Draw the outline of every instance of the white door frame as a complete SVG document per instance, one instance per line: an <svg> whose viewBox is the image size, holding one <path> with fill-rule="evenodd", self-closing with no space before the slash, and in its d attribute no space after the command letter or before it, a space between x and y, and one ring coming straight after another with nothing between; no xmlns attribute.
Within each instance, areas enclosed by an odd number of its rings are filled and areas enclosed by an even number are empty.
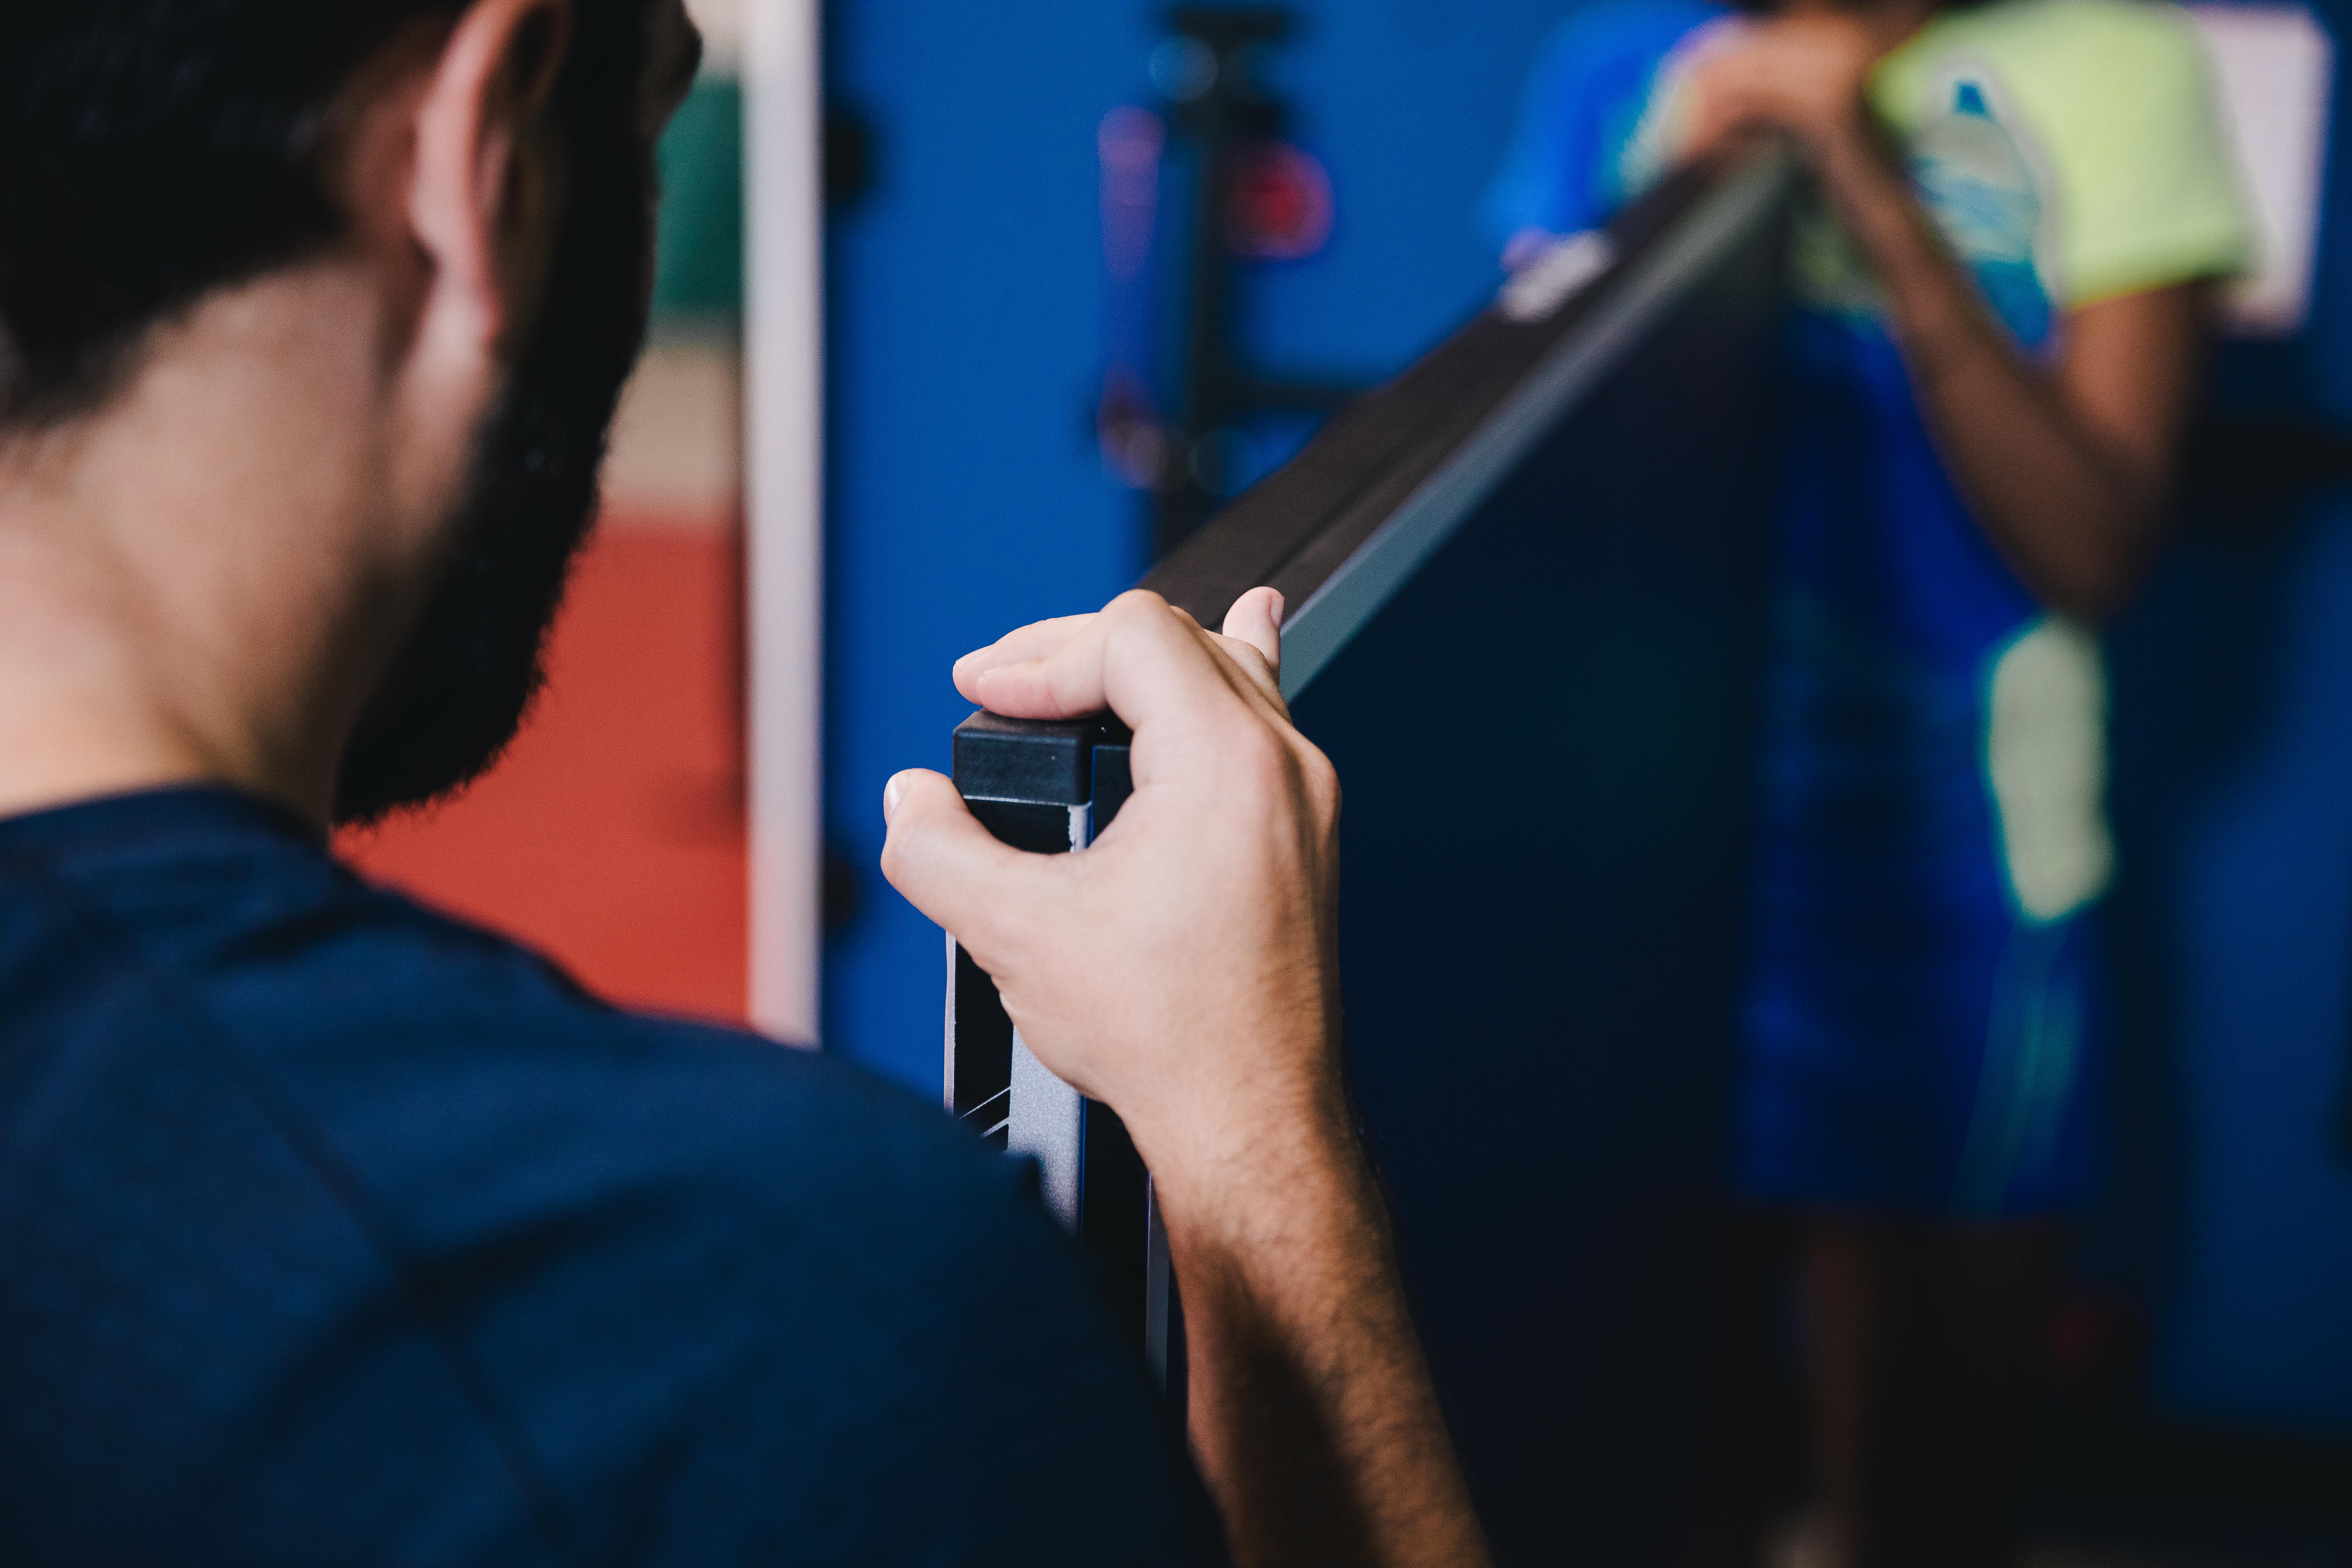
<svg viewBox="0 0 2352 1568"><path fill-rule="evenodd" d="M746 188L746 479L748 510L751 1006L756 1026L797 1044L815 1045L821 1015L823 729L824 407L822 101L819 0L749 0L745 20Z"/></svg>

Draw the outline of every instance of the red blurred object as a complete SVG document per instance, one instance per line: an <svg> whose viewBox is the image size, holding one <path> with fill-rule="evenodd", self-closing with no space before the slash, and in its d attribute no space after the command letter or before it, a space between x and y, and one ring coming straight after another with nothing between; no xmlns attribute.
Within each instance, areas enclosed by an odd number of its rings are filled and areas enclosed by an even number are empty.
<svg viewBox="0 0 2352 1568"><path fill-rule="evenodd" d="M1242 148L1234 153L1227 181L1225 226L1228 247L1236 255L1249 259L1296 260L1317 255L1329 241L1337 212L1330 177L1320 162L1292 143L1265 141Z"/></svg>
<svg viewBox="0 0 2352 1568"><path fill-rule="evenodd" d="M555 960L594 993L626 1005L740 1023L747 1012L748 904L740 701L740 536L704 519L609 519L581 557L550 649L548 689L499 767L452 804L342 837L338 848L362 874L515 937Z"/></svg>

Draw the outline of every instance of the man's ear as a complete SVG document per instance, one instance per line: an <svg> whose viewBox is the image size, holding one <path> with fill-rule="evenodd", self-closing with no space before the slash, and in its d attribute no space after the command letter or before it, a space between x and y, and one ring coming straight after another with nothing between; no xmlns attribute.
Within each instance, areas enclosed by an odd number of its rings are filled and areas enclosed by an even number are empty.
<svg viewBox="0 0 2352 1568"><path fill-rule="evenodd" d="M416 110L415 155L408 215L413 235L431 269L425 331L446 347L467 353L499 347L526 322L544 272L562 192L561 157L552 135L551 102L571 36L571 0L474 0L449 33Z"/></svg>

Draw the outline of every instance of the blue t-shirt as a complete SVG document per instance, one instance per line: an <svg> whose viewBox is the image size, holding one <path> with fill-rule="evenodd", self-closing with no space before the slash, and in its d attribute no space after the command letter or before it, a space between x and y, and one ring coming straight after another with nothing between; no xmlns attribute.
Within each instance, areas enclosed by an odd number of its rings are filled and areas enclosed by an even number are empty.
<svg viewBox="0 0 2352 1568"><path fill-rule="evenodd" d="M1181 1563L1215 1552L1197 1487L1134 1358L1117 1342L1073 1250L1034 1201L1024 1168L986 1152L931 1107L824 1058L732 1032L633 1016L596 1002L534 955L357 881L299 822L239 795L194 788L99 801L0 822L0 1561L21 1565L299 1565Z"/></svg>

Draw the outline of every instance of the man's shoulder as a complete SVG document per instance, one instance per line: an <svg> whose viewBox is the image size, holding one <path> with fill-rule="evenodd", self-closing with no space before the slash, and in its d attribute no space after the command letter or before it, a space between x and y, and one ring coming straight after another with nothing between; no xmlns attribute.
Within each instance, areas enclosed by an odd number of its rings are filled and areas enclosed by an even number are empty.
<svg viewBox="0 0 2352 1568"><path fill-rule="evenodd" d="M87 833L66 848L0 842L0 873L37 912L0 927L0 996L22 1001L4 1027L21 1079L0 1086L48 1127L26 1179L77 1192L89 1222L173 1253L161 1285L76 1280L80 1319L130 1313L169 1364L206 1368L201 1388L139 1382L121 1395L186 1432L145 1473L196 1477L220 1450L266 1430L317 1437L245 1452L227 1488L241 1518L278 1517L247 1485L307 1499L285 1527L324 1531L314 1500L418 1530L455 1496L493 1522L464 1531L507 1542L501 1474L521 1478L542 1525L583 1541L661 1542L665 1560L967 1561L974 1544L1017 1535L1039 1492L1023 1474L1085 1476L1102 1494L1067 1539L1092 1544L1181 1534L1181 1468L1157 1430L1139 1367L1124 1354L1024 1175L914 1095L831 1060L728 1028L635 1016L604 1005L524 948L352 879L312 842L183 810L173 832ZM419 1463L387 1471L361 1438L422 1400L436 1413L401 1439ZM193 1289L241 1304L191 1323L167 1308ZM62 1399L82 1407L100 1363L77 1350ZM423 1470L417 1493L396 1499L366 1478ZM26 1228L26 1255L58 1250Z"/></svg>
<svg viewBox="0 0 2352 1568"><path fill-rule="evenodd" d="M820 1173L854 1171L866 1215L902 1200L937 1211L963 1198L994 1210L1017 1182L922 1099L837 1060L724 1025L628 1012L593 995L558 965L515 941L359 879L313 843L229 832L59 858L51 878L104 954L92 983L138 992L157 1026L223 1058L236 1077L368 1175L368 1188L405 1215L444 1211L466 1194L488 1201L484 1162L543 1186L557 1164L583 1184L707 1182L733 1200L803 1203Z"/></svg>
<svg viewBox="0 0 2352 1568"><path fill-rule="evenodd" d="M986 1149L933 1103L839 1061L735 1029L628 1013L593 999L534 954L394 896L369 889L370 922L443 999L369 991L397 1037L438 1039L347 1079L330 1060L297 1063L312 1116L387 1202L450 1290L448 1301L586 1533L608 1541L665 1532L685 1560L951 1558L1021 1526L1032 1468L1088 1479L1103 1494L1072 1513L1073 1539L1144 1561L1176 1548L1184 1529L1181 1464L1158 1433L1139 1370L1100 1314L1082 1265L1034 1198L1034 1172ZM527 1258L513 1268L479 1268L478 1258Z"/></svg>
<svg viewBox="0 0 2352 1568"><path fill-rule="evenodd" d="M600 1218L579 1233L604 1247L630 1240L634 1215L667 1215L646 1238L680 1247L700 1227L790 1232L803 1261L822 1254L835 1278L936 1269L1011 1234L1052 1254L1050 1221L1024 1195L1024 1177L919 1097L836 1060L730 1026L630 1013L593 996L557 966L516 942L362 880L255 802L195 795L124 801L59 814L55 832L0 823L0 879L11 890L0 931L0 984L16 1064L53 1095L107 1096L166 1063L199 1070L238 1101L332 1193L420 1258L479 1248L560 1211ZM114 1126L124 1107L91 1107Z"/></svg>

